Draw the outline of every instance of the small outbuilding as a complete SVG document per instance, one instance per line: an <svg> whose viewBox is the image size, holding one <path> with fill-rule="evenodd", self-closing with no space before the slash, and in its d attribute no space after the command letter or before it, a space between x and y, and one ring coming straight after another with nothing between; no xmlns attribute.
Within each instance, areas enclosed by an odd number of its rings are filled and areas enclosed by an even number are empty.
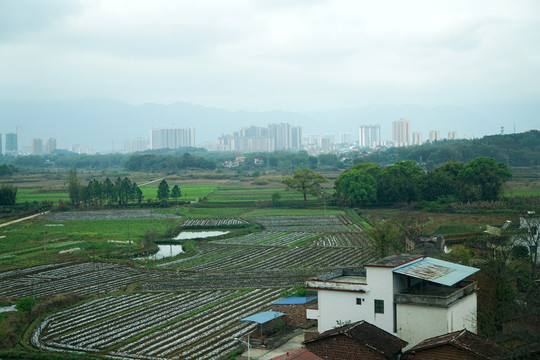
<svg viewBox="0 0 540 360"><path fill-rule="evenodd" d="M307 329L308 328L316 325L316 320L307 319L307 308L311 305L316 305L317 300L317 296L296 296L294 297L288 297L275 302L271 305L273 311L281 312L286 314L283 318L285 325Z"/></svg>

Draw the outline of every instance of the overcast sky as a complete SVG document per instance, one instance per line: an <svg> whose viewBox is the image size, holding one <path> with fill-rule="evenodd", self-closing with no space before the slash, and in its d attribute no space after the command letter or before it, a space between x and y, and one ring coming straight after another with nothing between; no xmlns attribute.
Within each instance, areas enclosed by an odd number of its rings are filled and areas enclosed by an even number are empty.
<svg viewBox="0 0 540 360"><path fill-rule="evenodd" d="M203 0L191 1L167 0L0 0L0 100L58 100L92 98L112 98L135 104L153 102L166 104L181 101L233 110L260 110L281 109L304 111L363 106L370 104L464 105L497 102L537 102L540 96L540 1L536 0L366 1L280 0Z"/></svg>

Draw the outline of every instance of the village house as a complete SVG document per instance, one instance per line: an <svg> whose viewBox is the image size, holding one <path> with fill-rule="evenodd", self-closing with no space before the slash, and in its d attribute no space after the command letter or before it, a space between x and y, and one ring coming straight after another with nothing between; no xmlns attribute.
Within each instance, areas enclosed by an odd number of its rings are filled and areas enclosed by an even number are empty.
<svg viewBox="0 0 540 360"><path fill-rule="evenodd" d="M477 333L476 313L477 307L476 282L466 279L479 269L431 258L421 255L404 254L390 256L365 265L363 269L343 270L308 280L306 288L318 291L318 305L307 308L307 318L317 320L319 334L341 325L364 320L387 332L404 340L412 347L425 339L463 329Z"/></svg>
<svg viewBox="0 0 540 360"><path fill-rule="evenodd" d="M403 360L420 360L443 359L460 359L483 360L498 360L507 359L508 355L506 350L492 341L481 337L467 330L462 330L426 339L409 350L403 356Z"/></svg>
<svg viewBox="0 0 540 360"><path fill-rule="evenodd" d="M305 348L316 355L324 359L332 360L349 359L384 360L396 360L400 359L402 352L402 348L406 346L407 342L365 321L361 321L335 328L324 332L314 338L303 341Z"/></svg>

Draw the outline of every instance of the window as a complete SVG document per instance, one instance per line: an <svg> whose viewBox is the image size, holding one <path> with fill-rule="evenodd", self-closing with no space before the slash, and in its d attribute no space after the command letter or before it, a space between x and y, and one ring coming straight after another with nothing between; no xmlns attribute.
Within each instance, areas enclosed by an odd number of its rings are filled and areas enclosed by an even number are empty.
<svg viewBox="0 0 540 360"><path fill-rule="evenodd" d="M363 300L362 298L356 298L356 303L357 305L361 305Z"/></svg>
<svg viewBox="0 0 540 360"><path fill-rule="evenodd" d="M374 300L375 309L375 313L385 314L384 313L384 300L376 300L378 299Z"/></svg>

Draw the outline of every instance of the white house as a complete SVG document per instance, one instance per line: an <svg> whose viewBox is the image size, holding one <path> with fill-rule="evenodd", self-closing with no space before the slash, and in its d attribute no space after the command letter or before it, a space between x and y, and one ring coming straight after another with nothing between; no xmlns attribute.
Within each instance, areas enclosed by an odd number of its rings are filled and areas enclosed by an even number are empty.
<svg viewBox="0 0 540 360"><path fill-rule="evenodd" d="M405 254L390 256L365 265L363 269L343 270L308 280L306 288L318 291L318 305L316 309L307 309L307 318L318 320L318 332L321 333L346 323L364 320L408 342L410 347L427 338L463 329L476 333L477 286L475 281L464 280L479 269L418 255Z"/></svg>

